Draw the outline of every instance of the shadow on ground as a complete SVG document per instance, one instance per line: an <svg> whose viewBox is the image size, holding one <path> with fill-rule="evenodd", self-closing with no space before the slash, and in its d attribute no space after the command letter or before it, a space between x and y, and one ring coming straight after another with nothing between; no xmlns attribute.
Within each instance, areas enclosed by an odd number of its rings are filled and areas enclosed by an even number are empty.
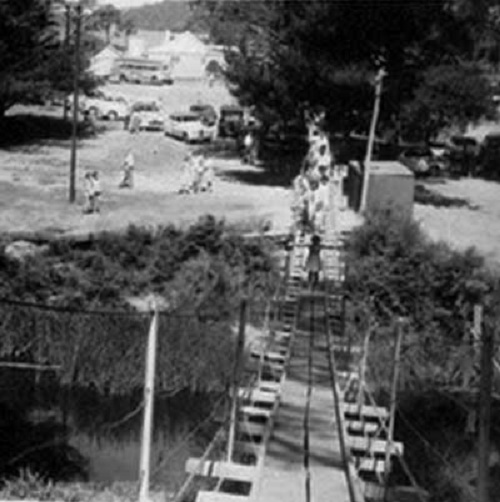
<svg viewBox="0 0 500 502"><path fill-rule="evenodd" d="M0 120L0 148L7 148L19 146L30 145L43 140L67 140L71 138L72 130L72 126L71 122L60 117L45 116L26 114L19 114L17 115L7 116ZM91 136L95 133L101 132L102 126L98 126L94 132L88 124L81 122L78 125L78 137L87 137Z"/></svg>
<svg viewBox="0 0 500 502"><path fill-rule="evenodd" d="M415 184L415 194L414 199L415 203L437 207L458 208L464 208L472 210L478 210L479 206L471 204L467 199L446 196L432 190L421 184Z"/></svg>
<svg viewBox="0 0 500 502"><path fill-rule="evenodd" d="M260 166L251 169L253 170L238 170L240 169L227 170L220 174L220 177L229 181L234 181L245 184L257 186L284 187L288 187L292 184L293 175L288 171L278 171L272 170L265 166Z"/></svg>

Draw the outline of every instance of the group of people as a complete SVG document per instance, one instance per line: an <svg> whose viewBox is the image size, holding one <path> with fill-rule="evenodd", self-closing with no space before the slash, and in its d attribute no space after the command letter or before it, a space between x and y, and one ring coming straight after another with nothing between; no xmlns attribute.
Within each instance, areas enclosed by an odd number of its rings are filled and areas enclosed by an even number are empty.
<svg viewBox="0 0 500 502"><path fill-rule="evenodd" d="M295 226L301 229L302 233L309 232L313 234L321 234L325 229L327 213L329 209L330 195L329 182L334 173L334 161L327 136L322 127L323 116L319 115L310 119L308 123L308 131L309 149L304 159L299 175L293 181L294 196L293 209Z"/></svg>
<svg viewBox="0 0 500 502"><path fill-rule="evenodd" d="M185 157L182 169L181 180L180 186L178 192L180 194L187 194L203 192L211 192L213 189L214 174L211 162L204 153L199 153L195 154L191 153Z"/></svg>

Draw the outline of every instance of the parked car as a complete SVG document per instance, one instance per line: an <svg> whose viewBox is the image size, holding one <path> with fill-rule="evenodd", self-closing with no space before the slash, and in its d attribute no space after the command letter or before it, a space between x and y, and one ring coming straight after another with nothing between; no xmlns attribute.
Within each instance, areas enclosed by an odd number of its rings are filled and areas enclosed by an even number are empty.
<svg viewBox="0 0 500 502"><path fill-rule="evenodd" d="M456 135L451 138L449 142L449 147L448 156L450 164L450 169L453 174L464 175L471 173L472 174L476 172L479 162L479 158L481 151L481 146L478 140L474 137L462 135Z"/></svg>
<svg viewBox="0 0 500 502"><path fill-rule="evenodd" d="M128 110L128 102L123 96L114 94L109 94L99 90L89 95L79 95L79 112L86 114L90 114L96 118L111 120L123 120L127 116ZM72 110L74 95L72 94L66 97L65 104L69 110Z"/></svg>
<svg viewBox="0 0 500 502"><path fill-rule="evenodd" d="M130 112L130 116L138 116L140 120L140 124L139 128L142 130L164 130L165 122L163 115L159 106L155 101L138 101L132 105Z"/></svg>
<svg viewBox="0 0 500 502"><path fill-rule="evenodd" d="M108 95L104 94L100 96L86 98L82 105L83 111L91 114L97 118L100 118L110 120L124 120L128 112L128 102L124 97L116 95Z"/></svg>
<svg viewBox="0 0 500 502"><path fill-rule="evenodd" d="M204 121L207 125L212 126L216 124L218 117L214 107L209 104L202 104L198 103L190 107L189 111L198 115L202 121Z"/></svg>
<svg viewBox="0 0 500 502"><path fill-rule="evenodd" d="M212 141L216 135L216 129L215 125L210 125L203 121L197 113L189 112L172 113L168 118L165 125L165 135L169 135L183 140L187 142L195 142Z"/></svg>
<svg viewBox="0 0 500 502"><path fill-rule="evenodd" d="M220 137L226 137L237 138L239 137L244 126L244 109L236 105L223 105L220 109L218 129L218 133Z"/></svg>
<svg viewBox="0 0 500 502"><path fill-rule="evenodd" d="M435 156L430 148L426 146L415 147L404 150L399 157L399 161L413 172L417 176L435 176L443 173L447 168L447 163L446 161Z"/></svg>
<svg viewBox="0 0 500 502"><path fill-rule="evenodd" d="M500 179L500 134L490 134L485 136L478 159L479 169L482 175L487 178L494 179ZM470 173L475 175L475 172Z"/></svg>

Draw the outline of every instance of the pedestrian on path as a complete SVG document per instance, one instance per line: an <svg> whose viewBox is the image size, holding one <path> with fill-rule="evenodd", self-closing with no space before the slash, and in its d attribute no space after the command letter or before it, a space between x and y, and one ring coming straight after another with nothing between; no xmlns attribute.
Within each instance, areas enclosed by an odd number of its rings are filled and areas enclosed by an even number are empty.
<svg viewBox="0 0 500 502"><path fill-rule="evenodd" d="M91 178L92 187L93 193L93 198L94 202L93 207L93 212L97 212L100 213L100 206L101 186L99 176L99 172L97 171L93 171Z"/></svg>
<svg viewBox="0 0 500 502"><path fill-rule="evenodd" d="M93 214L95 210L95 195L94 191L95 187L93 179L93 173L89 172L85 172L84 182L85 204L83 211L84 214Z"/></svg>
<svg viewBox="0 0 500 502"><path fill-rule="evenodd" d="M193 188L195 173L195 169L194 162L192 154L188 154L185 158L181 169L180 184L178 192L180 194L190 194Z"/></svg>
<svg viewBox="0 0 500 502"><path fill-rule="evenodd" d="M129 150L125 158L122 166L123 176L122 180L119 185L119 188L133 188L134 182L133 178L133 174L135 169L135 157L133 151Z"/></svg>
<svg viewBox="0 0 500 502"><path fill-rule="evenodd" d="M305 271L307 272L309 285L311 288L315 288L319 281L320 272L322 271L322 263L320 254L321 250L321 240L319 236L313 235L310 246L309 247L305 265Z"/></svg>

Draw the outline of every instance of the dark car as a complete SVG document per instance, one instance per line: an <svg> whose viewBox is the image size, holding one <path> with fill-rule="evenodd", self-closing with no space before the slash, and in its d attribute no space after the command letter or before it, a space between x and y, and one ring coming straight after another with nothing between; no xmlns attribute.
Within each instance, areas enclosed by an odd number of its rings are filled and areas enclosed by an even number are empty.
<svg viewBox="0 0 500 502"><path fill-rule="evenodd" d="M448 155L452 174L461 175L474 174L478 166L480 152L481 150L479 142L473 137L461 135L456 135L451 138L449 144L449 150Z"/></svg>
<svg viewBox="0 0 500 502"><path fill-rule="evenodd" d="M223 138L227 137L238 138L241 134L244 124L244 109L236 105L223 105L220 109L219 127L218 130L219 136Z"/></svg>
<svg viewBox="0 0 500 502"><path fill-rule="evenodd" d="M487 178L494 179L500 179L500 134L489 134L484 139L478 161L479 167L482 175Z"/></svg>
<svg viewBox="0 0 500 502"><path fill-rule="evenodd" d="M426 146L415 147L405 150L400 154L399 159L400 162L411 170L417 177L430 176L436 176L442 173L446 168L446 164L444 160L436 157L430 148Z"/></svg>
<svg viewBox="0 0 500 502"><path fill-rule="evenodd" d="M198 103L190 106L189 111L198 115L200 118L206 125L211 126L215 125L218 117L216 112L213 106L209 104L202 104Z"/></svg>

